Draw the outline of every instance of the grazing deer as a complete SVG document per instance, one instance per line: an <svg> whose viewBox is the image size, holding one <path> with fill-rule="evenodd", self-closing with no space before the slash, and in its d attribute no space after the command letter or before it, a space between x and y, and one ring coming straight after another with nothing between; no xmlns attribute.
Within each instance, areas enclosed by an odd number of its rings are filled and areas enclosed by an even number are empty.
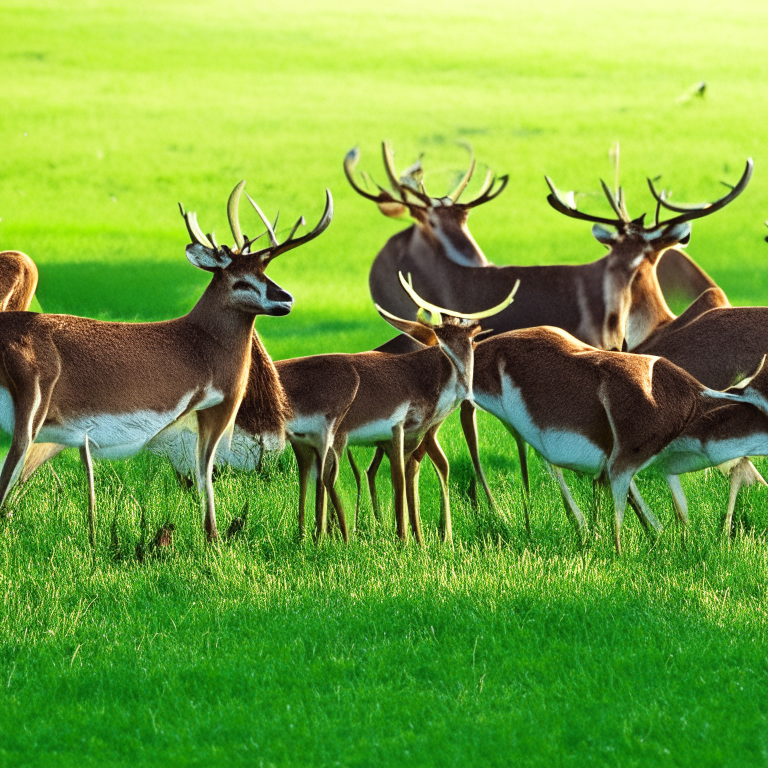
<svg viewBox="0 0 768 768"><path fill-rule="evenodd" d="M25 254L18 251L1 251L0 256L0 312L11 311L27 311L30 305L38 284L38 270L32 259Z"/></svg>
<svg viewBox="0 0 768 768"><path fill-rule="evenodd" d="M462 400L472 397L473 339L480 331L478 320L496 315L513 300L517 285L499 305L485 311L463 314L444 309L423 300L400 274L400 280L407 293L420 309L416 321L403 320L377 306L377 310L387 322L426 347L403 355L380 352L319 356L298 361L299 365L314 365L315 377L303 377L296 383L278 367L295 414L286 427L292 445L308 445L316 452L317 464L316 536L321 536L325 526L323 486L328 489L344 533L345 525L342 504L334 488L340 458L348 445L375 445L389 457L394 490L397 534L402 540L407 537L406 510L409 506L411 528L417 541L423 542L417 505L407 503L408 498L414 499L419 459L411 459L427 432L435 434L440 425ZM357 386L346 410L335 420L328 419L322 404L302 412L295 391L302 389L301 396L306 399L308 390L315 390L308 396L334 402L338 366L351 366L357 375ZM440 475L443 503L441 524L443 540L451 541L452 531L448 493L448 463L435 438L431 443L432 457ZM300 449L297 455L305 468L301 475L303 483L307 475L306 456Z"/></svg>
<svg viewBox="0 0 768 768"><path fill-rule="evenodd" d="M620 530L629 491L633 494L637 512L652 526L661 528L633 486L634 474L653 463L665 448L698 419L720 407L723 399L742 403L755 396L753 374L741 382L739 392L719 392L701 385L694 377L662 357L601 351L582 343L558 328L541 327L505 333L476 344L473 394L476 405L496 416L518 439L529 444L554 466L583 472L597 478L605 474L613 495L615 545L620 553Z"/></svg>
<svg viewBox="0 0 768 768"><path fill-rule="evenodd" d="M140 451L167 426L195 411L197 420L196 481L203 499L205 531L209 540L217 539L212 477L213 458L221 437L232 427L251 369L260 367L270 395L281 392L273 364L261 345L254 343L253 319L260 314L279 316L289 313L294 298L266 276L264 271L272 259L319 236L330 223L333 213L331 193L326 191L326 208L316 228L301 237L293 237L304 218L299 220L283 243L279 243L269 222L254 201L245 193L268 231L270 246L252 251L254 241L243 235L238 218L238 206L245 184L243 180L234 189L226 206L235 246L218 245L213 235L203 235L194 213L181 211L192 241L185 250L191 264L212 273L212 280L189 314L174 320L142 324L106 322L71 316L24 313L0 314L0 331L4 352L0 366L0 426L14 436L0 476L0 505L20 475L30 445L36 441L78 447L88 472L90 497L89 512L90 539L92 543L94 498L91 455L120 459ZM285 415L284 402L279 399L273 405Z"/></svg>

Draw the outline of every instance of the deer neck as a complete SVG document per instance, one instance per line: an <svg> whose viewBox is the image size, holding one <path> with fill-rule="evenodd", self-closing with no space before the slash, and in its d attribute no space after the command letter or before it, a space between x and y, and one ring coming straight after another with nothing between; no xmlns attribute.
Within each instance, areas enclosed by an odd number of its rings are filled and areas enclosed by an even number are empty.
<svg viewBox="0 0 768 768"><path fill-rule="evenodd" d="M675 317L666 302L660 287L656 271L658 258L652 263L646 258L641 265L631 284L631 302L626 327L626 335L627 349L631 351L637 347L646 339L658 330L672 322Z"/></svg>
<svg viewBox="0 0 768 768"><path fill-rule="evenodd" d="M468 267L481 267L489 265L488 261L468 230L465 223L460 226L446 228L436 225L430 226L428 232L424 231L420 226L414 225L410 243L410 247L415 254L430 251L440 258L445 258L458 265Z"/></svg>
<svg viewBox="0 0 768 768"><path fill-rule="evenodd" d="M188 321L202 329L215 340L220 347L230 352L236 349L247 350L250 344L256 313L244 311L231 306L226 282L219 274L215 274L209 285L193 308L186 317Z"/></svg>

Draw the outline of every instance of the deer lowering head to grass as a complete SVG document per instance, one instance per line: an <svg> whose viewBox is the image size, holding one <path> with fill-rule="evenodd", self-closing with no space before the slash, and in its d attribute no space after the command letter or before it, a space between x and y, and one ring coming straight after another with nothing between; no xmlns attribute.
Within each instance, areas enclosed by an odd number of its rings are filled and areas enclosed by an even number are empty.
<svg viewBox="0 0 768 768"><path fill-rule="evenodd" d="M235 244L218 246L214 235L203 235L194 213L182 211L192 242L185 250L190 263L213 274L210 284L189 314L174 320L152 323L101 322L73 316L24 313L0 314L0 331L4 352L0 366L0 426L14 437L0 476L0 504L19 477L30 445L36 441L78 447L89 472L90 498L89 513L90 537L93 542L93 490L91 454L109 459L136 454L170 424L192 412L197 414L196 482L203 498L205 532L210 540L218 538L211 473L216 446L232 424L244 394L251 366L262 364L269 378L272 364L262 347L253 343L253 326L256 315L285 315L290 311L294 298L266 276L265 270L273 258L320 235L332 219L332 198L327 191L325 212L315 229L300 237L294 237L301 218L284 242L279 243L271 225L254 201L249 199L267 229L269 245L258 250L241 229L237 207L246 182L238 183L229 198L228 214Z"/></svg>
<svg viewBox="0 0 768 768"><path fill-rule="evenodd" d="M301 488L300 524L306 492L306 482L313 464L317 479L315 535L318 540L326 531L325 490L331 496L345 539L347 532L343 506L334 488L340 459L348 445L374 445L389 457L393 482L397 536L407 539L406 508L410 511L410 527L418 542L423 541L418 507L407 502L413 496L420 458L412 459L425 434L435 431L464 398L471 397L474 338L480 330L479 320L496 314L513 299L516 288L497 306L485 311L465 315L445 310L421 299L401 275L402 286L421 311L415 321L404 320L376 307L384 319L425 346L417 351L400 355L382 352L324 355L278 362L277 367L293 412L286 429L299 461ZM435 439L433 457L440 477L443 506L441 524L443 538L450 541L452 534L448 489L448 463Z"/></svg>
<svg viewBox="0 0 768 768"><path fill-rule="evenodd" d="M597 350L574 339L560 329L541 327L499 335L479 343L475 351L474 399L477 406L495 415L518 439L529 444L554 466L579 471L597 478L604 475L610 485L614 504L614 527L616 548L620 552L620 530L629 491L642 520L656 528L660 526L633 486L634 474L655 462L658 456L694 422L721 407L723 399L743 403L754 395L755 368L736 391L722 393L703 386L695 378L664 358ZM580 527L584 525L583 516L564 498Z"/></svg>

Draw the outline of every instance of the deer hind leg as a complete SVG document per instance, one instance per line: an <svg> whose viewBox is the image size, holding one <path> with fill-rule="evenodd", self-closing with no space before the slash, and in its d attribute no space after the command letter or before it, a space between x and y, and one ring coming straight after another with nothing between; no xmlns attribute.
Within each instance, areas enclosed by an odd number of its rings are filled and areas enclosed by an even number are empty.
<svg viewBox="0 0 768 768"><path fill-rule="evenodd" d="M86 432L84 444L80 449L80 454L81 460L86 472L89 493L87 518L89 535L89 544L93 550L95 547L95 493L93 467L90 450L90 440Z"/></svg>
<svg viewBox="0 0 768 768"><path fill-rule="evenodd" d="M343 455L344 447L340 448L338 454L334 447L330 447L328 451L329 461L326 470L325 486L334 509L341 534L345 543L349 541L347 525L342 501L335 487L339 472L340 466L339 455Z"/></svg>
<svg viewBox="0 0 768 768"><path fill-rule="evenodd" d="M57 367L42 373L33 370L34 361L29 359L28 350L24 349L20 358L7 356L5 361L7 371L14 385L15 395L13 402L14 414L14 427L11 445L0 472L0 509L5 502L9 492L21 476L28 451L46 418L54 385L59 375L58 360L54 351L48 359Z"/></svg>
<svg viewBox="0 0 768 768"><path fill-rule="evenodd" d="M745 457L741 459L729 469L730 485L729 502L726 514L723 520L723 532L731 536L733 521L733 515L738 494L742 486L749 486L755 483L767 484L766 482L749 459Z"/></svg>
<svg viewBox="0 0 768 768"><path fill-rule="evenodd" d="M479 455L479 445L476 414L476 410L470 402L465 400L461 403L460 412L461 424L475 472L476 478L474 481L475 485L475 489L472 494L474 503L477 503L476 480L479 479L488 500L489 506L492 510L495 509L495 503L482 467Z"/></svg>
<svg viewBox="0 0 768 768"><path fill-rule="evenodd" d="M530 537L531 534L529 508L530 496L530 488L528 466L527 458L526 443L515 429L508 425L505 425L515 441L517 446L524 491L524 496L523 500L526 534ZM548 462L545 463L549 466Z"/></svg>
<svg viewBox="0 0 768 768"><path fill-rule="evenodd" d="M629 500L630 505L635 512L646 533L650 535L651 528L657 533L662 532L662 526L649 507L639 492L633 478L630 483Z"/></svg>
<svg viewBox="0 0 768 768"><path fill-rule="evenodd" d="M587 523L583 514L571 493L569 488L566 482L561 468L550 464L550 469L554 479L558 482L566 513L568 517L574 525L579 534L587 529Z"/></svg>
<svg viewBox="0 0 768 768"><path fill-rule="evenodd" d="M197 411L198 427L198 435L196 469L196 473L198 488L201 494L204 518L204 528L208 541L214 541L218 539L215 511L215 503L213 485L213 467L216 450L220 441L236 412L231 403L225 403L220 405Z"/></svg>
<svg viewBox="0 0 768 768"><path fill-rule="evenodd" d="M427 452L437 473L440 485L442 509L440 525L443 543L452 543L452 524L448 486L449 474L449 464L446 456L437 438L438 427L428 433L426 438L427 442Z"/></svg>
<svg viewBox="0 0 768 768"><path fill-rule="evenodd" d="M374 515L378 522L381 518L380 505L377 492L376 483L376 476L386 451L382 448L377 446L374 456L369 466L366 470L367 481L371 498Z"/></svg>

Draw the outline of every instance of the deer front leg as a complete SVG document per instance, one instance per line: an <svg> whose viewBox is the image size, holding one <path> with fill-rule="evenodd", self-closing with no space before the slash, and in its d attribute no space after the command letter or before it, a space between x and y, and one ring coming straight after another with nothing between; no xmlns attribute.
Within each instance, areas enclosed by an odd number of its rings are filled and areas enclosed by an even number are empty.
<svg viewBox="0 0 768 768"><path fill-rule="evenodd" d="M487 496L489 507L493 510L495 507L495 503L485 476L479 455L479 445L476 415L476 409L468 400L462 402L460 409L460 416L462 428L476 475L479 479ZM475 495L474 493L476 503L476 492Z"/></svg>
<svg viewBox="0 0 768 768"><path fill-rule="evenodd" d="M218 533L216 523L213 483L213 465L217 447L220 441L236 412L236 408L230 403L225 403L196 412L198 421L198 435L196 469L197 484L201 497L204 519L204 528L208 541L212 542L218 539Z"/></svg>
<svg viewBox="0 0 768 768"><path fill-rule="evenodd" d="M353 530L356 531L358 527L358 520L361 501L362 485L362 480L360 471L353 456L351 449L347 447L347 457L355 479L356 487L356 498Z"/></svg>
<svg viewBox="0 0 768 768"><path fill-rule="evenodd" d="M325 486L334 509L339 526L344 542L348 542L349 539L344 510L342 501L335 488L335 484L338 478L339 468L339 455L343 455L344 447L341 446L338 455L334 447L330 447L328 452L329 458L326 474Z"/></svg>
<svg viewBox="0 0 768 768"><path fill-rule="evenodd" d="M421 462L426 452L426 446L427 436L422 441L408 458L405 464L405 477L406 499L411 529L414 536L419 544L423 544L423 536L420 515L420 503L418 486Z"/></svg>
<svg viewBox="0 0 768 768"><path fill-rule="evenodd" d="M80 449L81 461L86 471L89 493L87 518L89 534L89 543L92 549L95 548L95 493L93 468L90 450L90 443L88 434L86 432L84 444Z"/></svg>
<svg viewBox="0 0 768 768"><path fill-rule="evenodd" d="M291 441L291 445L297 461L299 473L299 502L298 517L299 539L303 539L305 534L305 513L307 490L309 476L316 459L316 455L314 449L301 443Z"/></svg>
<svg viewBox="0 0 768 768"><path fill-rule="evenodd" d="M738 494L742 486L749 486L755 483L767 484L762 476L757 470L748 458L743 458L730 468L729 475L730 483L729 502L726 514L723 523L723 531L728 535L732 533L733 515Z"/></svg>
<svg viewBox="0 0 768 768"><path fill-rule="evenodd" d="M632 474L627 472L615 475L609 472L609 478L614 507L614 538L617 554L621 556L621 551L620 534L625 512L629 491Z"/></svg>
<svg viewBox="0 0 768 768"><path fill-rule="evenodd" d="M550 470L553 476L558 483L567 515L574 525L578 533L585 531L587 527L587 523L583 514L571 493L569 488L565 480L562 469L554 465L550 464Z"/></svg>
<svg viewBox="0 0 768 768"><path fill-rule="evenodd" d="M440 485L442 509L440 525L443 543L452 543L452 525L448 487L449 471L449 463L438 441L437 436L438 426L428 433L425 439L427 452L436 470ZM493 504L489 495L490 506L493 510Z"/></svg>
<svg viewBox="0 0 768 768"><path fill-rule="evenodd" d="M389 456L393 488L396 522L396 531L399 538L403 541L407 541L406 512L407 502L405 488L404 441L403 425L399 424L392 428L392 440L389 447Z"/></svg>
<svg viewBox="0 0 768 768"><path fill-rule="evenodd" d="M630 485L629 501L639 520L648 535L651 528L657 533L662 532L662 526L649 507L639 492L633 478Z"/></svg>
<svg viewBox="0 0 768 768"><path fill-rule="evenodd" d="M376 486L376 476L385 453L383 448L377 446L374 456L369 466L366 470L367 481L371 498L374 515L377 521L381 520L380 505L378 498Z"/></svg>

